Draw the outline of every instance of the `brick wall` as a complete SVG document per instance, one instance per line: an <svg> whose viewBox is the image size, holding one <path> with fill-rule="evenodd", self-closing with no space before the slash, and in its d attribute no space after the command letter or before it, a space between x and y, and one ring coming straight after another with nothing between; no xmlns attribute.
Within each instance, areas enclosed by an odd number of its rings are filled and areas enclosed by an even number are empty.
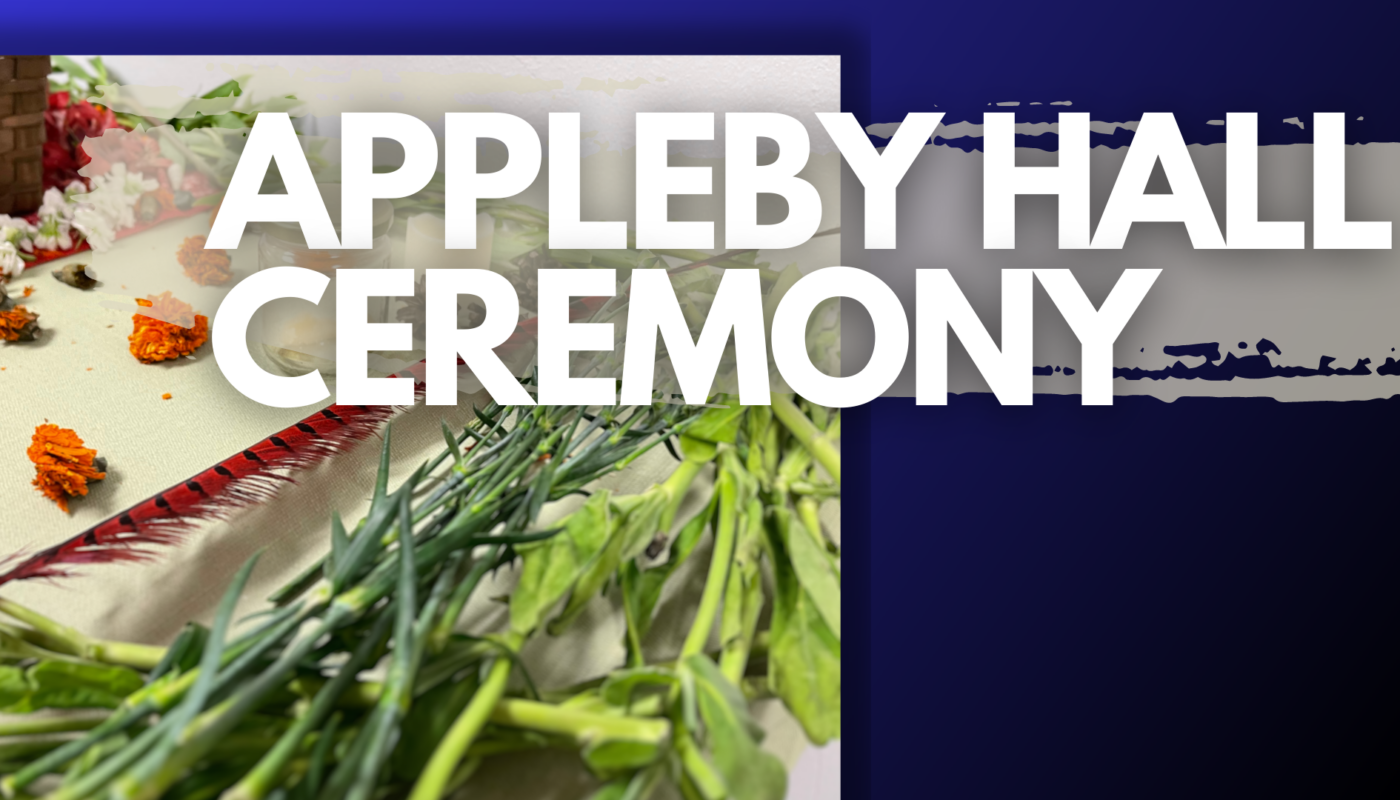
<svg viewBox="0 0 1400 800"><path fill-rule="evenodd" d="M47 77L51 70L50 56L0 56L0 213L18 215L32 212L40 206L42 195L42 148L45 138L43 115L47 104Z"/></svg>

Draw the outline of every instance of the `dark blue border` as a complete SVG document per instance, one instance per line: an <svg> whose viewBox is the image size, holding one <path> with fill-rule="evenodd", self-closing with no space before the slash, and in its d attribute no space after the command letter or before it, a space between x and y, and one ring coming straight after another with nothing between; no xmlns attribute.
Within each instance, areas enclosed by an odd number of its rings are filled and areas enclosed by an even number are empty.
<svg viewBox="0 0 1400 800"><path fill-rule="evenodd" d="M1398 797L1400 713L1394 583L1397 554L1389 446L1396 412L1392 404L1277 404L1270 401L1123 401L1112 409L1082 409L1070 399L1040 398L1032 409L1001 409L987 398L957 397L944 409L888 399L845 412L843 529L847 619L843 794L848 797L1035 798ZM898 121L909 111L945 110L948 120L977 120L990 102L1070 100L1099 119L1130 119L1145 111L1174 111L1189 142L1218 142L1221 129L1203 124L1230 111L1258 111L1265 145L1307 141L1311 133L1280 121L1328 110L1366 117L1347 130L1350 141L1400 141L1400 105L1394 101L1393 27L1385 3L976 3L966 0L918 5L847 3L565 4L360 3L43 3L31 0L8 7L6 48L118 53L840 54L843 107L865 123ZM1027 121L1052 118L1052 106L1016 108Z"/></svg>

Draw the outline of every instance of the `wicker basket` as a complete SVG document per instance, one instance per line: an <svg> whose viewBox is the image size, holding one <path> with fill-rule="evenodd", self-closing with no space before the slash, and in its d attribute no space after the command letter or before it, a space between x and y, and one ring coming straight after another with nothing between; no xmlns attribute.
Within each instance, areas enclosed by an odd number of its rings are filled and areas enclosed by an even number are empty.
<svg viewBox="0 0 1400 800"><path fill-rule="evenodd" d="M0 56L0 214L18 215L33 212L42 203L42 152L45 139L44 112L47 106L48 76L51 70L50 56Z"/></svg>

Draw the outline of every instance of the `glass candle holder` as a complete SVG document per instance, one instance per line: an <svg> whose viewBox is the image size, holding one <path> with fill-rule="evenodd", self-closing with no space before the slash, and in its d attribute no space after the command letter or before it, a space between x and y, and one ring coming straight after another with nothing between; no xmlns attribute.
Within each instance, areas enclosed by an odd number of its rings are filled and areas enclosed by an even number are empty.
<svg viewBox="0 0 1400 800"><path fill-rule="evenodd" d="M406 237L404 251L404 265L415 271L415 293L413 297L399 298L391 302L395 321L413 323L415 348L423 349L427 346L424 340L426 312L425 301L425 272L430 269L490 269L494 231L494 220L490 214L482 213L476 217L477 248L473 249L446 249L446 231L444 217L426 213L409 217L406 222ZM470 302L468 297L458 297L459 309L464 302Z"/></svg>
<svg viewBox="0 0 1400 800"><path fill-rule="evenodd" d="M316 306L295 298L282 298L268 302L258 313L260 321L258 332L264 352L275 367L285 374L296 375L319 369L325 375L333 375L335 370L336 291L336 269L383 269L391 267L391 245L389 233L395 219L391 201L376 198L373 208L373 239L371 249L335 250L313 249L308 246L298 223L273 222L260 224L259 270L290 266L312 269L332 279ZM322 196L339 238L340 194L338 185L322 185ZM389 322L390 297L370 297L368 303L368 323Z"/></svg>

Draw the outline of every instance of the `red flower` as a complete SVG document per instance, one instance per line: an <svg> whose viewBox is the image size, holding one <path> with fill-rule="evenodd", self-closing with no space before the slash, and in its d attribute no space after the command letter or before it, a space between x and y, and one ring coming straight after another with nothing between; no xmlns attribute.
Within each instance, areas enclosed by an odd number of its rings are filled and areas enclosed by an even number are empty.
<svg viewBox="0 0 1400 800"><path fill-rule="evenodd" d="M67 146L69 142L69 138L66 127L67 108L55 108L51 106L44 114L46 134L46 141Z"/></svg>
<svg viewBox="0 0 1400 800"><path fill-rule="evenodd" d="M106 130L122 127L111 109L82 100L74 101L69 92L55 92L49 96L48 108L45 113L46 143L44 149L44 187L64 187L74 180L80 180L77 170L87 167L92 160L83 145L87 139L101 136ZM134 171L141 171L143 167L157 166L160 160L158 146L153 154L143 147L123 158ZM110 157L97 166L90 174L104 174L110 167Z"/></svg>
<svg viewBox="0 0 1400 800"><path fill-rule="evenodd" d="M48 141L43 144L43 165L45 170L76 170L79 166L75 161L69 149L59 142Z"/></svg>
<svg viewBox="0 0 1400 800"><path fill-rule="evenodd" d="M43 145L43 178L45 187L64 187L73 181L82 179L77 171L81 165L74 160L72 152L59 142L49 141Z"/></svg>
<svg viewBox="0 0 1400 800"><path fill-rule="evenodd" d="M80 143L84 138L101 135L103 131L118 126L115 114L108 108L94 106L85 100L71 105L67 109L66 129L74 138L76 143Z"/></svg>

